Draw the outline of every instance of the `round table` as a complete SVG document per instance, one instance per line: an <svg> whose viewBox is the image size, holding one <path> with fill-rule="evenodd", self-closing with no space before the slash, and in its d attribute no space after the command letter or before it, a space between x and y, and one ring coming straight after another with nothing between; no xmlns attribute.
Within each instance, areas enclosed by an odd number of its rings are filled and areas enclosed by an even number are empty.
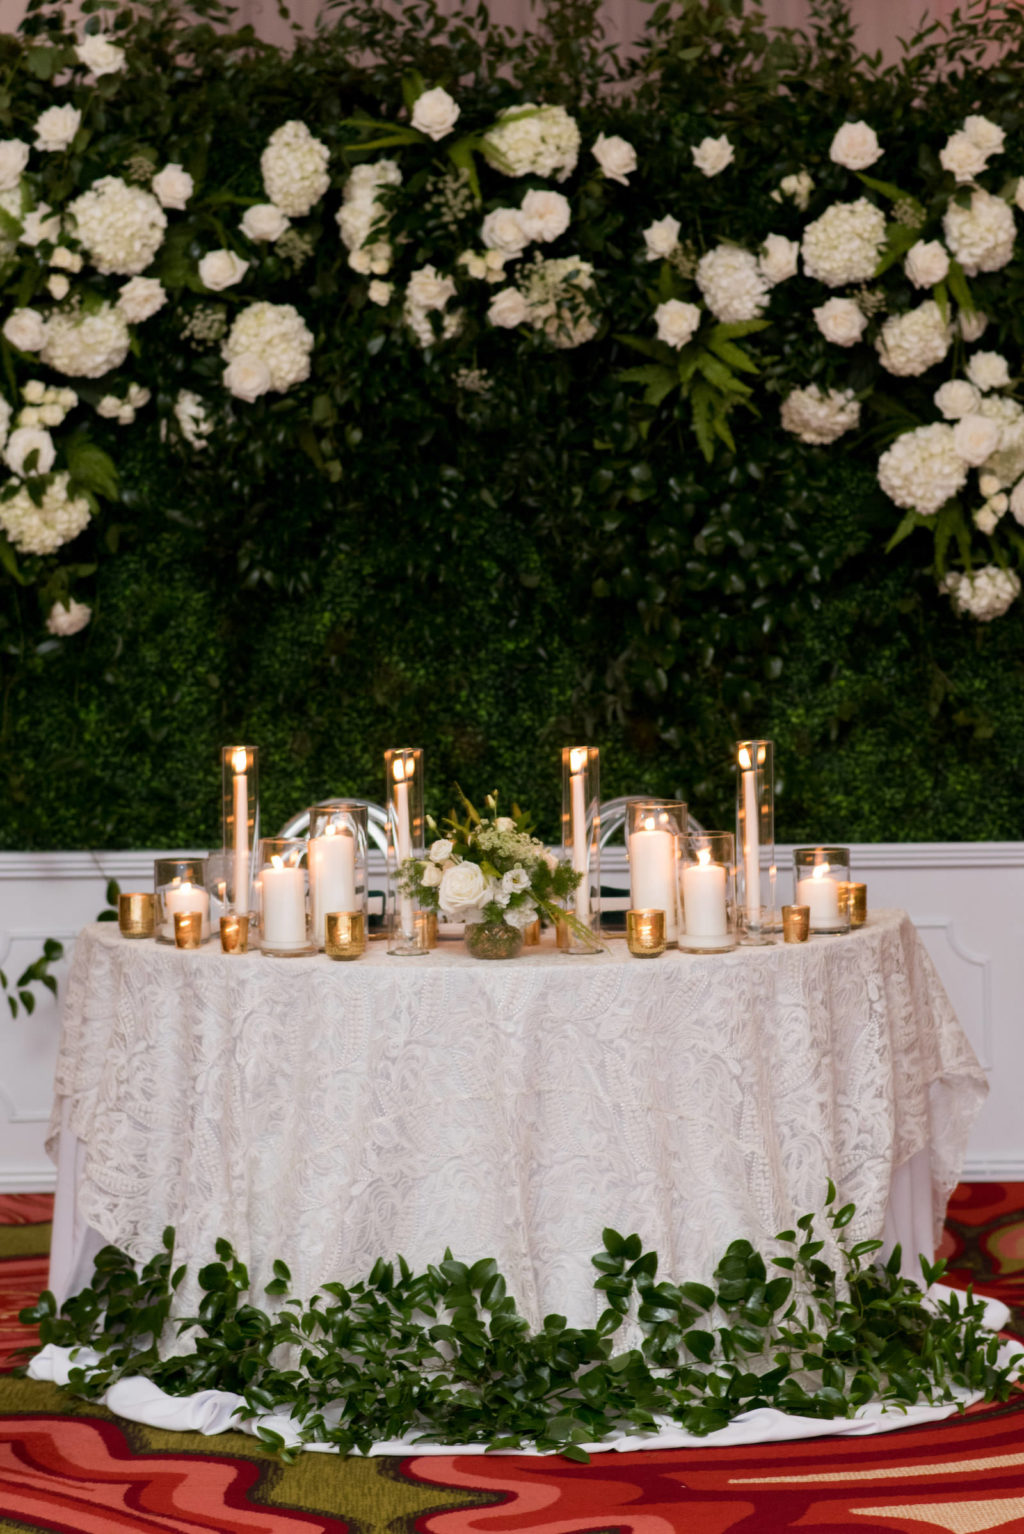
<svg viewBox="0 0 1024 1534"><path fill-rule="evenodd" d="M597 956L566 955L544 945L511 962L480 962L449 941L423 957L391 957L378 942L357 962L222 955L214 944L195 952L121 938L115 925L94 924L79 935L67 986L50 1144L59 1166L51 1281L60 1298L87 1281L96 1247L110 1241L141 1260L158 1250L165 1225L177 1229L177 1257L192 1264L180 1301L195 1304L194 1274L224 1235L248 1265L257 1300L278 1256L289 1264L297 1293L366 1276L377 1258L403 1254L415 1269L439 1260L447 1247L461 1260L495 1257L522 1312L536 1326L549 1311L591 1325L602 1308L590 1259L608 1225L658 1250L662 1277L707 1281L727 1243L740 1235L761 1245L824 1200L828 1176L857 1208L853 1239L885 1235L931 1254L987 1083L907 915L889 910L849 935L705 956L670 952L658 960L631 959L621 939Z"/></svg>

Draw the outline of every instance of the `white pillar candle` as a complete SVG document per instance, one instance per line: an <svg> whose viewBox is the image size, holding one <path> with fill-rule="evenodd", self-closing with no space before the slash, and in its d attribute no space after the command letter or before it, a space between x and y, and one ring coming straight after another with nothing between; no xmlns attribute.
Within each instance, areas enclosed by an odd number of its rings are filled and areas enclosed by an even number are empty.
<svg viewBox="0 0 1024 1534"><path fill-rule="evenodd" d="M325 940L325 916L331 912L350 912L356 910L355 838L347 828L338 829L329 823L322 836L313 837L309 843L309 876L315 941L321 945Z"/></svg>
<svg viewBox="0 0 1024 1534"><path fill-rule="evenodd" d="M682 948L726 948L732 945L725 905L725 870L720 863L711 863L711 853L703 846L697 854L697 863L688 863L683 870L683 920L686 930L678 939Z"/></svg>
<svg viewBox="0 0 1024 1534"><path fill-rule="evenodd" d="M572 865L573 871L581 874L582 878L574 893L575 914L578 920L586 924L590 918L589 861L589 846L587 836L585 790L585 769L588 755L587 748L574 748L570 754Z"/></svg>
<svg viewBox="0 0 1024 1534"><path fill-rule="evenodd" d="M797 904L809 907L810 915L810 929L817 930L836 928L839 924L839 893L838 882L829 875L829 863L823 862L815 865L809 877L798 879L796 892Z"/></svg>
<svg viewBox="0 0 1024 1534"><path fill-rule="evenodd" d="M204 941L209 936L209 895L205 889L190 882L175 879L171 885L163 890L162 897L165 918L163 931L165 936L170 942L174 942L174 912L199 912L202 917L202 933Z"/></svg>
<svg viewBox="0 0 1024 1534"><path fill-rule="evenodd" d="M234 897L236 911L247 912L249 908L249 859L247 753L243 747L233 752L232 763L235 775L233 781L233 844L234 866Z"/></svg>
<svg viewBox="0 0 1024 1534"><path fill-rule="evenodd" d="M273 855L271 861L272 867L262 869L262 942L266 948L283 950L304 948L307 944L306 921L306 877L303 868L284 865L281 856Z"/></svg>
<svg viewBox="0 0 1024 1534"><path fill-rule="evenodd" d="M629 839L629 853L631 888L631 902L634 909L659 909L665 912L665 935L668 943L678 940L676 841L674 832L656 827L655 817L644 818L643 826L633 832Z"/></svg>
<svg viewBox="0 0 1024 1534"><path fill-rule="evenodd" d="M406 775L406 765L402 757L396 757L393 762L394 789L397 826L397 852L399 865L412 855L412 836L409 803L409 786ZM409 894L399 894L399 920L402 933L408 937L413 937L415 929L414 902ZM409 771L410 775L415 769L411 765Z"/></svg>
<svg viewBox="0 0 1024 1534"><path fill-rule="evenodd" d="M744 897L748 923L759 928L761 919L760 878L760 850L756 782L756 768L746 747L740 747L738 760L741 771L744 809L743 822L743 843L742 852L745 881Z"/></svg>

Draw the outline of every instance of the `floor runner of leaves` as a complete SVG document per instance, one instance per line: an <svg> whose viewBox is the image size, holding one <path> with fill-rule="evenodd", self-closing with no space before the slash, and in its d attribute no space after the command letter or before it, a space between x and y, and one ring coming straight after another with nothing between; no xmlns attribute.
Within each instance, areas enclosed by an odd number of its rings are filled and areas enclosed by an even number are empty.
<svg viewBox="0 0 1024 1534"><path fill-rule="evenodd" d="M0 1195L0 1371L0 1534L47 1531L63 1534L427 1534L751 1534L817 1530L902 1531L906 1534L1024 1534L1024 1393L1002 1406L977 1408L932 1426L861 1440L820 1439L763 1447L607 1454L583 1466L558 1458L440 1456L363 1460L308 1454L285 1468L264 1456L240 1433L211 1439L132 1426L91 1403L74 1402L61 1390L14 1377L12 1351L33 1340L16 1315L45 1286L51 1200L47 1195ZM954 1284L973 1283L1011 1306L1015 1335L1024 1338L1024 1182L960 1185L949 1207L944 1247Z"/></svg>

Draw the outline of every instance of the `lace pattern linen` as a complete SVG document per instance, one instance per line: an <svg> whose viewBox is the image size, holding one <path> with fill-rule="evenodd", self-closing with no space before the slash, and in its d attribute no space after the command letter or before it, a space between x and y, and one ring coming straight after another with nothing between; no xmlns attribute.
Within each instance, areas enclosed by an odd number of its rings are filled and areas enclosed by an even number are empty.
<svg viewBox="0 0 1024 1534"><path fill-rule="evenodd" d="M81 1143L75 1214L138 1260L154 1253L168 1224L193 1275L223 1234L248 1264L257 1303L276 1256L289 1263L297 1293L309 1295L324 1281L363 1278L377 1258L402 1253L416 1269L439 1259L447 1245L464 1261L493 1255L532 1325L554 1310L576 1325L592 1324L600 1310L589 1260L608 1224L658 1249L663 1276L707 1280L727 1243L741 1235L766 1248L773 1234L822 1204L828 1174L857 1209L853 1238L881 1236L893 1173L922 1150L930 1161L936 1235L988 1085L907 915L879 911L853 935L718 955L633 961L620 941L595 958L541 951L507 964L483 964L446 945L422 959L388 957L377 943L360 963L222 955L213 945L193 953L121 939L114 926L94 924L79 935L68 984L50 1146L63 1120Z"/></svg>

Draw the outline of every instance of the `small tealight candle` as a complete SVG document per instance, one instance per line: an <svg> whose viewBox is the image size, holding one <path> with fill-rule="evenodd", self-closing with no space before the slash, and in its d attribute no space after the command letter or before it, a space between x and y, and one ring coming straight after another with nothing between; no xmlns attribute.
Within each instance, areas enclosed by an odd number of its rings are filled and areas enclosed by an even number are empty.
<svg viewBox="0 0 1024 1534"><path fill-rule="evenodd" d="M184 950L198 949L202 942L204 915L201 911L175 911L173 917L175 946Z"/></svg>
<svg viewBox="0 0 1024 1534"><path fill-rule="evenodd" d="M249 923L248 916L228 915L220 918L220 934L222 951L227 954L244 953L248 950L248 935Z"/></svg>
<svg viewBox="0 0 1024 1534"><path fill-rule="evenodd" d="M638 957L656 957L664 953L666 945L666 926L665 911L656 909L627 910L626 920L627 944L631 955Z"/></svg>
<svg viewBox="0 0 1024 1534"><path fill-rule="evenodd" d="M204 928L208 920L209 906L209 894L205 889L186 880L175 878L172 884L162 891L162 900L165 919L165 933L168 939L176 941L174 931L174 916L181 912L199 912Z"/></svg>

